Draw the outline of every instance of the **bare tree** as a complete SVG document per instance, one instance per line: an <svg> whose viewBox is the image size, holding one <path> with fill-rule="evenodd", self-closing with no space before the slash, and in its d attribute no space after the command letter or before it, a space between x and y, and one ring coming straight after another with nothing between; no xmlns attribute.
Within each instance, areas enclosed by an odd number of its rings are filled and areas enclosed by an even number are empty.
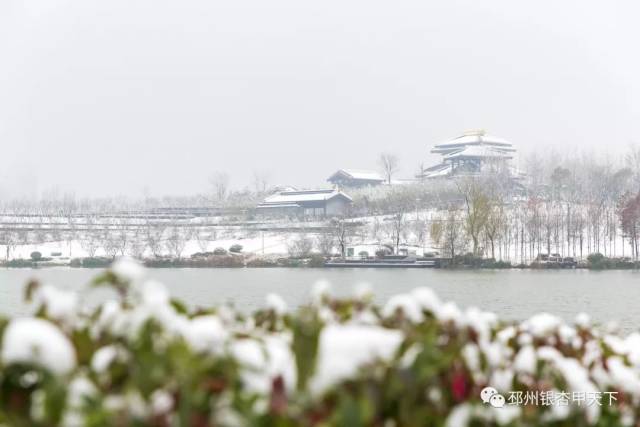
<svg viewBox="0 0 640 427"><path fill-rule="evenodd" d="M443 218L433 222L431 226L430 233L431 239L437 244L441 251L445 253L453 260L455 256L466 248L466 244L462 224L463 223L456 208L450 205Z"/></svg>
<svg viewBox="0 0 640 427"><path fill-rule="evenodd" d="M500 238L503 231L504 230L503 225L506 219L502 205L498 204L494 204L490 209L484 229L484 233L490 244L491 254L491 258L495 260L495 249L496 241Z"/></svg>
<svg viewBox="0 0 640 427"><path fill-rule="evenodd" d="M378 217L374 217L372 222L369 228L369 234L371 238L379 244L380 244L382 232L383 232L383 225Z"/></svg>
<svg viewBox="0 0 640 427"><path fill-rule="evenodd" d="M354 236L355 232L353 225L351 224L343 218L341 219L333 219L330 226L331 232L340 251L340 255L344 258L346 253L346 249L349 244Z"/></svg>
<svg viewBox="0 0 640 427"><path fill-rule="evenodd" d="M88 214L83 217L84 229L84 233L82 233L80 240L80 247L86 252L89 257L94 257L101 244L101 237L99 234L99 225L97 216L92 214Z"/></svg>
<svg viewBox="0 0 640 427"><path fill-rule="evenodd" d="M638 259L640 227L640 191L637 195L633 196L629 194L625 195L620 201L619 216L621 225L623 230L630 242L632 251L632 256L636 259Z"/></svg>
<svg viewBox="0 0 640 427"><path fill-rule="evenodd" d="M186 246L188 239L187 233L185 231L182 227L175 225L170 227L168 231L165 243L165 246L169 253L178 259L181 258L183 252Z"/></svg>
<svg viewBox="0 0 640 427"><path fill-rule="evenodd" d="M399 212L391 216L387 229L389 237L392 240L396 255L398 253L400 244L403 236L407 229L406 212Z"/></svg>
<svg viewBox="0 0 640 427"><path fill-rule="evenodd" d="M147 219L144 225L145 232L144 236L147 246L153 255L156 258L162 255L163 240L163 236L165 231L165 226L161 224L156 224Z"/></svg>
<svg viewBox="0 0 640 427"><path fill-rule="evenodd" d="M319 233L318 234L315 239L316 245L321 254L327 256L331 255L335 245L336 239L334 235L331 230L326 230Z"/></svg>
<svg viewBox="0 0 640 427"><path fill-rule="evenodd" d="M197 242L201 252L206 252L212 240L215 240L215 231L213 231L214 234L208 232L207 227L198 227L194 232L194 236Z"/></svg>
<svg viewBox="0 0 640 427"><path fill-rule="evenodd" d="M379 167L381 168L384 177L388 184L391 184L393 175L398 171L398 159L396 155L389 153L381 153L378 160Z"/></svg>
<svg viewBox="0 0 640 427"><path fill-rule="evenodd" d="M640 188L640 146L636 145L629 146L629 152L626 154L625 159L626 164L630 169L633 173L633 181L636 188Z"/></svg>
<svg viewBox="0 0 640 427"><path fill-rule="evenodd" d="M135 226L131 231L131 237L129 245L129 250L132 256L137 259L143 259L146 248L145 236L143 231L140 226Z"/></svg>
<svg viewBox="0 0 640 427"><path fill-rule="evenodd" d="M69 250L69 256L72 257L72 247L73 241L77 238L76 221L75 215L78 207L74 193L69 193L64 195L61 205L60 213L61 217L65 220L67 227L64 237L67 243Z"/></svg>
<svg viewBox="0 0 640 427"><path fill-rule="evenodd" d="M128 222L126 218L122 218L116 222L116 229L113 234L113 237L116 242L117 246L121 256L125 256L129 247L131 242L130 237L129 230L129 226Z"/></svg>
<svg viewBox="0 0 640 427"><path fill-rule="evenodd" d="M15 231L7 229L2 229L0 232L0 245L5 245L6 255L7 262L11 256L11 252L16 248L18 241L18 237Z"/></svg>
<svg viewBox="0 0 640 427"><path fill-rule="evenodd" d="M89 257L93 258L101 245L101 239L97 232L93 230L87 230L84 234L83 238L80 241L81 248L86 252Z"/></svg>
<svg viewBox="0 0 640 427"><path fill-rule="evenodd" d="M103 246L106 254L110 257L115 259L120 249L120 243L115 235L114 231L107 228L104 229L103 236Z"/></svg>
<svg viewBox="0 0 640 427"><path fill-rule="evenodd" d="M229 188L229 177L227 173L221 172L216 172L211 175L209 179L210 185L211 185L214 197L217 202L225 202Z"/></svg>
<svg viewBox="0 0 640 427"><path fill-rule="evenodd" d="M266 193L269 187L269 183L270 175L267 171L262 170L260 171L253 171L253 184L255 193L259 195Z"/></svg>
<svg viewBox="0 0 640 427"><path fill-rule="evenodd" d="M423 246L426 240L427 235L426 222L417 218L416 220L412 221L410 227L416 242L419 246Z"/></svg>
<svg viewBox="0 0 640 427"><path fill-rule="evenodd" d="M489 199L483 190L482 185L478 180L473 179L466 179L457 183L460 192L464 200L465 219L464 224L465 230L472 241L473 247L473 254L476 256L480 255L479 250L479 246L480 238L486 224L489 215L490 209Z"/></svg>
<svg viewBox="0 0 640 427"><path fill-rule="evenodd" d="M296 238L290 239L287 243L287 249L290 256L296 258L301 258L308 257L311 253L313 249L313 240L307 235L301 232Z"/></svg>
<svg viewBox="0 0 640 427"><path fill-rule="evenodd" d="M408 215L413 208L415 203L415 198L413 193L406 188L401 190L395 190L390 193L386 199L394 213L389 217L387 217L388 222L386 227L388 236L392 240L396 253L398 253L400 243L407 240L407 234L410 230L409 226Z"/></svg>

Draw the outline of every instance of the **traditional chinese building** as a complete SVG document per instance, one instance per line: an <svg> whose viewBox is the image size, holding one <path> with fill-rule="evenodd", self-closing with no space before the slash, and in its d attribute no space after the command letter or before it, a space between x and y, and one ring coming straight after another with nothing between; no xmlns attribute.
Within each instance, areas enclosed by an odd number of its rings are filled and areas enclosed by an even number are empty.
<svg viewBox="0 0 640 427"><path fill-rule="evenodd" d="M484 130L473 130L465 133L455 138L437 144L433 146L431 153L440 154L442 158L440 163L431 167L422 170L418 176L420 178L429 178L448 177L458 175L471 175L489 172L497 172L506 171L514 174L510 161L514 158L516 150L510 142L504 139L486 134Z"/></svg>
<svg viewBox="0 0 640 427"><path fill-rule="evenodd" d="M340 216L346 213L352 203L352 199L344 193L336 189L321 190L281 191L268 197L261 203L257 206L256 210L258 214L269 216L323 217Z"/></svg>

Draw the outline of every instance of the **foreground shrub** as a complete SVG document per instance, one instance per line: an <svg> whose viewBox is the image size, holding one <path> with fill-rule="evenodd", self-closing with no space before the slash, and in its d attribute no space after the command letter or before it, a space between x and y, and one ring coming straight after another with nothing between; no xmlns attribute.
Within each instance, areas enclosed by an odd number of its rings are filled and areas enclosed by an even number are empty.
<svg viewBox="0 0 640 427"><path fill-rule="evenodd" d="M79 295L33 282L26 287L26 298L31 302L34 316L0 321L0 424L16 426L294 426L359 425L382 426L477 426L516 425L537 426L636 425L640 418L640 333L624 337L603 332L582 315L571 325L549 314L540 314L520 323L501 322L495 315L471 308L463 311L452 303L442 303L427 287L393 297L382 307L373 304L370 293L361 289L354 298L335 298L324 288L316 288L309 304L291 312L280 296L268 295L265 308L248 316L225 306L192 310L170 296L162 285L146 278L144 270L132 261L120 261L93 281L93 285L110 287L118 297L89 311ZM482 402L480 392L488 385L504 396L503 408ZM569 397L571 401L549 400L550 393ZM598 392L601 396L600 403L588 404ZM529 396L542 396L535 404Z"/></svg>

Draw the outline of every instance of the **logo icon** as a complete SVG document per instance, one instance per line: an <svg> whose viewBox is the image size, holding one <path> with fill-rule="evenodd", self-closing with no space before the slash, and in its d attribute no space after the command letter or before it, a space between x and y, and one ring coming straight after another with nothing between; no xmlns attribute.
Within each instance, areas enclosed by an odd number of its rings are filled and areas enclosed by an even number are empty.
<svg viewBox="0 0 640 427"><path fill-rule="evenodd" d="M483 402L489 404L495 408L502 408L505 404L505 397L498 393L498 392L495 388L491 387L486 387L481 391L480 396Z"/></svg>

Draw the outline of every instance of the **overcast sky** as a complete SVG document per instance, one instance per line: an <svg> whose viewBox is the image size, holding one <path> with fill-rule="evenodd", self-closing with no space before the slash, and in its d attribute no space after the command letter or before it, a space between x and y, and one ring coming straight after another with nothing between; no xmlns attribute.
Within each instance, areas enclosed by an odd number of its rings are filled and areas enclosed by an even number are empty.
<svg viewBox="0 0 640 427"><path fill-rule="evenodd" d="M144 188L157 195L201 192L207 190L207 177L217 170L229 173L233 187L251 185L253 171L269 171L271 183L304 186L320 185L337 168L376 168L376 158L382 150L398 154L404 177L415 173L421 161L430 164L429 146L471 128L481 128L512 141L521 150L553 147L587 147L619 152L640 139L640 56L638 52L640 6L637 1L476 0L414 1L189 0L4 0L0 4L0 184L5 192L28 194L55 186L82 195L141 195Z"/></svg>

